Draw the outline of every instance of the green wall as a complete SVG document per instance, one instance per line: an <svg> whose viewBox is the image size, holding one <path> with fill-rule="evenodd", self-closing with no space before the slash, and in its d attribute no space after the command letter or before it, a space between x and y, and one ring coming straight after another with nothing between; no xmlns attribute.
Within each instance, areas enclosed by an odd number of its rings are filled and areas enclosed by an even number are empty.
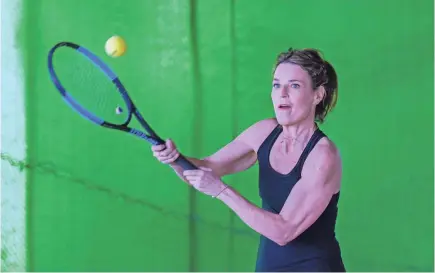
<svg viewBox="0 0 435 273"><path fill-rule="evenodd" d="M36 271L253 271L258 237L251 231L222 204L208 197L191 192L167 167L156 162L147 143L121 133L99 128L81 118L63 103L49 79L46 66L46 55L51 46L62 40L74 41L94 51L112 66L126 85L144 115L162 136L174 139L183 153L198 157L208 155L224 145L249 125L273 114L269 96L271 68L276 54L290 47L313 47L321 49L335 66L339 76L339 103L322 128L339 145L344 163L343 189L338 222L338 237L342 245L344 260L349 271L433 271L434 214L433 203L433 1L405 1L297 1L201 0L192 1L130 0L57 1L53 0L24 1L23 18L17 41L24 58L26 97L27 179L27 270ZM256 167L225 179L249 199L258 203ZM121 58L111 59L104 54L104 42L114 34L123 36L128 44L128 53Z"/></svg>

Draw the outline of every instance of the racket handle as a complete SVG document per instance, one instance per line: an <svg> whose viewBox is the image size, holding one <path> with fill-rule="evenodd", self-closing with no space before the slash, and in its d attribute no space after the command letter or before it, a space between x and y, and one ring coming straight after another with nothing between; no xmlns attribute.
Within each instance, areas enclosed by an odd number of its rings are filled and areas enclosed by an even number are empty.
<svg viewBox="0 0 435 273"><path fill-rule="evenodd" d="M195 170L199 168L194 165L194 164L187 160L184 156L180 154L180 156L176 159L174 163L178 164L179 165L185 170Z"/></svg>
<svg viewBox="0 0 435 273"><path fill-rule="evenodd" d="M173 162L179 165L185 170L195 170L199 168L194 165L194 164L187 160L184 156L180 154L180 156ZM154 138L152 138L153 145L165 145L165 141L159 137L158 136L154 136Z"/></svg>

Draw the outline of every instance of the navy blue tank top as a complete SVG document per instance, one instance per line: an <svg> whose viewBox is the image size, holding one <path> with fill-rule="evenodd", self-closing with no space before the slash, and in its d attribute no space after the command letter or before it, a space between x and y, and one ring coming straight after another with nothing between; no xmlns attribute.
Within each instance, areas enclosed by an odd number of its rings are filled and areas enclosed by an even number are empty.
<svg viewBox="0 0 435 273"><path fill-rule="evenodd" d="M340 248L335 236L335 226L337 215L337 205L339 198L339 192L332 197L329 204L321 216L308 229L295 239L284 246L279 245L264 236L260 236L260 242L257 256L256 271L269 271L284 271L288 272L295 271L321 271L325 272L332 271L337 271L344 272L344 267L341 258ZM271 148L282 131L282 126L277 125L261 145L258 151L259 171L259 192L262 202L262 208L273 213L279 214L294 185L299 181L304 163L310 153L320 139L327 136L318 128L313 134L298 160L294 168L287 174L282 174L274 170L271 165L269 159Z"/></svg>

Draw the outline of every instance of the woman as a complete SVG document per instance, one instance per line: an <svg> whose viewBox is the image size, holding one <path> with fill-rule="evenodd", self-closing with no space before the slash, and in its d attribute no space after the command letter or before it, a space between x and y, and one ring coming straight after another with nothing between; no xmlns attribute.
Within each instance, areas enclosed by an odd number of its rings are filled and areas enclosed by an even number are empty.
<svg viewBox="0 0 435 273"><path fill-rule="evenodd" d="M179 153L172 141L168 140L165 145L152 146L153 154L160 162L171 165L179 177L203 193L217 198L230 208L249 226L261 235L256 267L256 271L346 271L342 262L340 248L335 236L335 226L341 181L341 160L336 146L317 126L317 122L323 122L327 114L335 105L337 98L337 78L334 68L320 56L316 50L311 49L295 50L291 49L286 52L279 54L274 69L271 97L276 117L262 120L249 127L231 142L212 155L203 159L187 158L201 169L185 171L173 163ZM262 208L257 207L221 180L223 176L246 170L258 160L259 166L259 191L262 201Z"/></svg>

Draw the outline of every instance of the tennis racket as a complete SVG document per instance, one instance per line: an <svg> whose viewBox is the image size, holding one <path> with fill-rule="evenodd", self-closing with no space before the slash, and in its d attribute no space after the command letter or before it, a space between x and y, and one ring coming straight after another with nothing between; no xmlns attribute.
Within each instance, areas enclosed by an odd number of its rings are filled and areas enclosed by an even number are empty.
<svg viewBox="0 0 435 273"><path fill-rule="evenodd" d="M153 145L164 144L166 143L159 137L145 120L133 102L117 75L99 58L94 54L85 48L76 44L69 42L59 42L50 49L48 56L48 66L50 77L52 81L64 100L69 106L83 117L97 125L107 128L123 131L145 140ZM181 154L175 162L186 170L198 169ZM133 115L145 131L136 129L131 126ZM125 111L119 106L124 105ZM62 76L62 84L61 82L60 75Z"/></svg>

